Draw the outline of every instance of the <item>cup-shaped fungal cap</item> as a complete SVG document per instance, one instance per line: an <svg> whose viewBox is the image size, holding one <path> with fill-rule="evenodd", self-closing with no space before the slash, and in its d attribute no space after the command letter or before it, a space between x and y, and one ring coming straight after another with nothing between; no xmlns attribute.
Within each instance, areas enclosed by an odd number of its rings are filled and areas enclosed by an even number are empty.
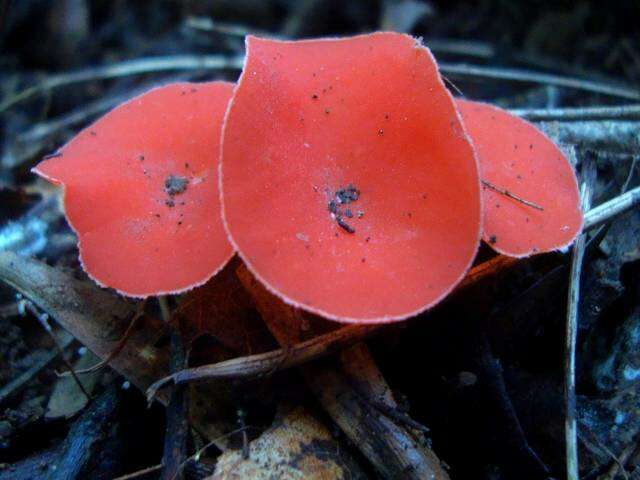
<svg viewBox="0 0 640 480"><path fill-rule="evenodd" d="M80 133L53 155L34 168L34 172L54 183L64 185L64 206L67 220L79 238L80 260L87 274L101 285L113 288L125 295L137 297L181 292L203 283L218 271L233 254L221 221L218 185L218 171L222 120L233 91L233 84L222 82L206 83L177 83L154 89L117 107Z"/></svg>
<svg viewBox="0 0 640 480"><path fill-rule="evenodd" d="M583 221L578 185L574 170L559 148L547 137L531 124L497 107L482 103L464 100L456 100L468 133L475 147L478 156L483 184L483 203L484 207L483 238L494 250L509 256L522 257L537 253L558 250L571 244L581 230Z"/></svg>
<svg viewBox="0 0 640 480"><path fill-rule="evenodd" d="M450 95L444 86L431 53L410 36L391 33L378 33L350 38L284 42L248 37L246 64L231 101L224 126L221 171L222 216L233 244L254 275L284 301L334 320L349 322L389 322L415 315L440 301L463 277L474 257L480 240L481 205L478 165Z"/></svg>

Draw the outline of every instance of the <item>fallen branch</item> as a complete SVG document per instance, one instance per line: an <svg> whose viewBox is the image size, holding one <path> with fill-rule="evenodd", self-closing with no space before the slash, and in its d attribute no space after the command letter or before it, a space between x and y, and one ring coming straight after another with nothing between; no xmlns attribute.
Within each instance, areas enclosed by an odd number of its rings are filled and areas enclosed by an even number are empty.
<svg viewBox="0 0 640 480"><path fill-rule="evenodd" d="M578 316L580 292L580 281L585 248L586 236L583 232L576 241L573 250L569 283L565 343L565 366L564 387L565 409L565 444L567 480L579 480L579 475L577 436L575 378L576 346L577 342ZM582 209L586 210L590 209L592 194L592 185L595 181L595 165L589 161L585 166L584 180L581 187Z"/></svg>
<svg viewBox="0 0 640 480"><path fill-rule="evenodd" d="M627 86L602 83L584 79L543 73L527 70L482 66L478 65L441 63L438 70L445 74L460 78L479 78L543 84L586 91L635 100L640 100L640 93L638 89Z"/></svg>
<svg viewBox="0 0 640 480"><path fill-rule="evenodd" d="M530 109L510 109L511 113L532 121L543 121L560 120L564 121L587 120L640 120L640 104L634 104L632 105L610 106L601 106L570 108Z"/></svg>
<svg viewBox="0 0 640 480"><path fill-rule="evenodd" d="M640 205L640 186L629 191L597 206L586 213L584 217L584 223L583 230L588 230L615 217L620 214Z"/></svg>

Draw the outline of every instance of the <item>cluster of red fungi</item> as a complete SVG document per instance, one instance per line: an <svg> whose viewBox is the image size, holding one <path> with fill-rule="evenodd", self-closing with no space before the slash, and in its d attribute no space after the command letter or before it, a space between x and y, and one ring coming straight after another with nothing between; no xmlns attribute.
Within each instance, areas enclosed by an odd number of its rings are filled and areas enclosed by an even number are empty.
<svg viewBox="0 0 640 480"><path fill-rule="evenodd" d="M445 87L431 52L412 37L394 33L377 33L349 38L279 42L248 36L246 61L239 82L178 83L156 88L115 108L33 169L49 181L63 185L66 218L79 237L80 261L90 278L125 295L139 297L182 292L204 283L219 271L235 253L269 290L288 303L336 321L368 323L398 321L422 312L443 299L464 276L475 258L481 238L499 253L518 257L560 249L570 244L583 227L575 172L560 150L534 126L491 105L454 99Z"/></svg>

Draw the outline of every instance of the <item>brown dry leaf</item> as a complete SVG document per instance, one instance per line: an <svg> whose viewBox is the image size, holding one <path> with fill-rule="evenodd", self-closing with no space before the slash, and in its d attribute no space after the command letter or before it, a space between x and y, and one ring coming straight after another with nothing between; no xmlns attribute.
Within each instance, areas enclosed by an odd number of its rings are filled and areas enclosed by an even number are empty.
<svg viewBox="0 0 640 480"><path fill-rule="evenodd" d="M356 465L341 452L338 444L333 440L329 431L303 408L299 407L288 413L271 428L249 444L249 459L243 459L242 451L229 451L219 456L214 475L209 480L229 480L233 479L254 480L270 480L276 478L280 480L304 480L355 479L366 478Z"/></svg>
<svg viewBox="0 0 640 480"><path fill-rule="evenodd" d="M262 352L267 348L275 346L271 336L255 310L251 297L245 290L234 273L240 261L234 257L225 268L204 285L187 293L181 301L174 313L174 319L178 319L184 343L189 344L202 335L207 334L214 338L218 352L210 352L211 357L208 362L222 361L234 356L242 356Z"/></svg>

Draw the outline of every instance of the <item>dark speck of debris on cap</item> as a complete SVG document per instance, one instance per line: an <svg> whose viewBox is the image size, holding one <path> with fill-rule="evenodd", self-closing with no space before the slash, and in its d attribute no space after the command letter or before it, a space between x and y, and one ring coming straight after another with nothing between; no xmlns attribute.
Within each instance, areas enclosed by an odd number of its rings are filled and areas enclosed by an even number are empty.
<svg viewBox="0 0 640 480"><path fill-rule="evenodd" d="M355 233L355 229L350 225L344 221L343 216L347 218L353 218L354 215L351 209L347 208L343 211L340 206L357 201L360 195L360 191L351 183L346 187L338 189L335 194L329 201L327 205L329 211L336 222L342 229L351 234ZM363 215L358 214L359 218Z"/></svg>
<svg viewBox="0 0 640 480"><path fill-rule="evenodd" d="M489 238L489 243L493 245L497 242L497 238L496 235L491 235Z"/></svg>
<svg viewBox="0 0 640 480"><path fill-rule="evenodd" d="M355 229L345 222L344 221L341 217L336 217L336 220L339 226L348 233L352 234L355 233Z"/></svg>
<svg viewBox="0 0 640 480"><path fill-rule="evenodd" d="M182 177L173 175L169 175L166 179L164 185L164 190L171 196L183 193L187 189L188 181L186 177Z"/></svg>

